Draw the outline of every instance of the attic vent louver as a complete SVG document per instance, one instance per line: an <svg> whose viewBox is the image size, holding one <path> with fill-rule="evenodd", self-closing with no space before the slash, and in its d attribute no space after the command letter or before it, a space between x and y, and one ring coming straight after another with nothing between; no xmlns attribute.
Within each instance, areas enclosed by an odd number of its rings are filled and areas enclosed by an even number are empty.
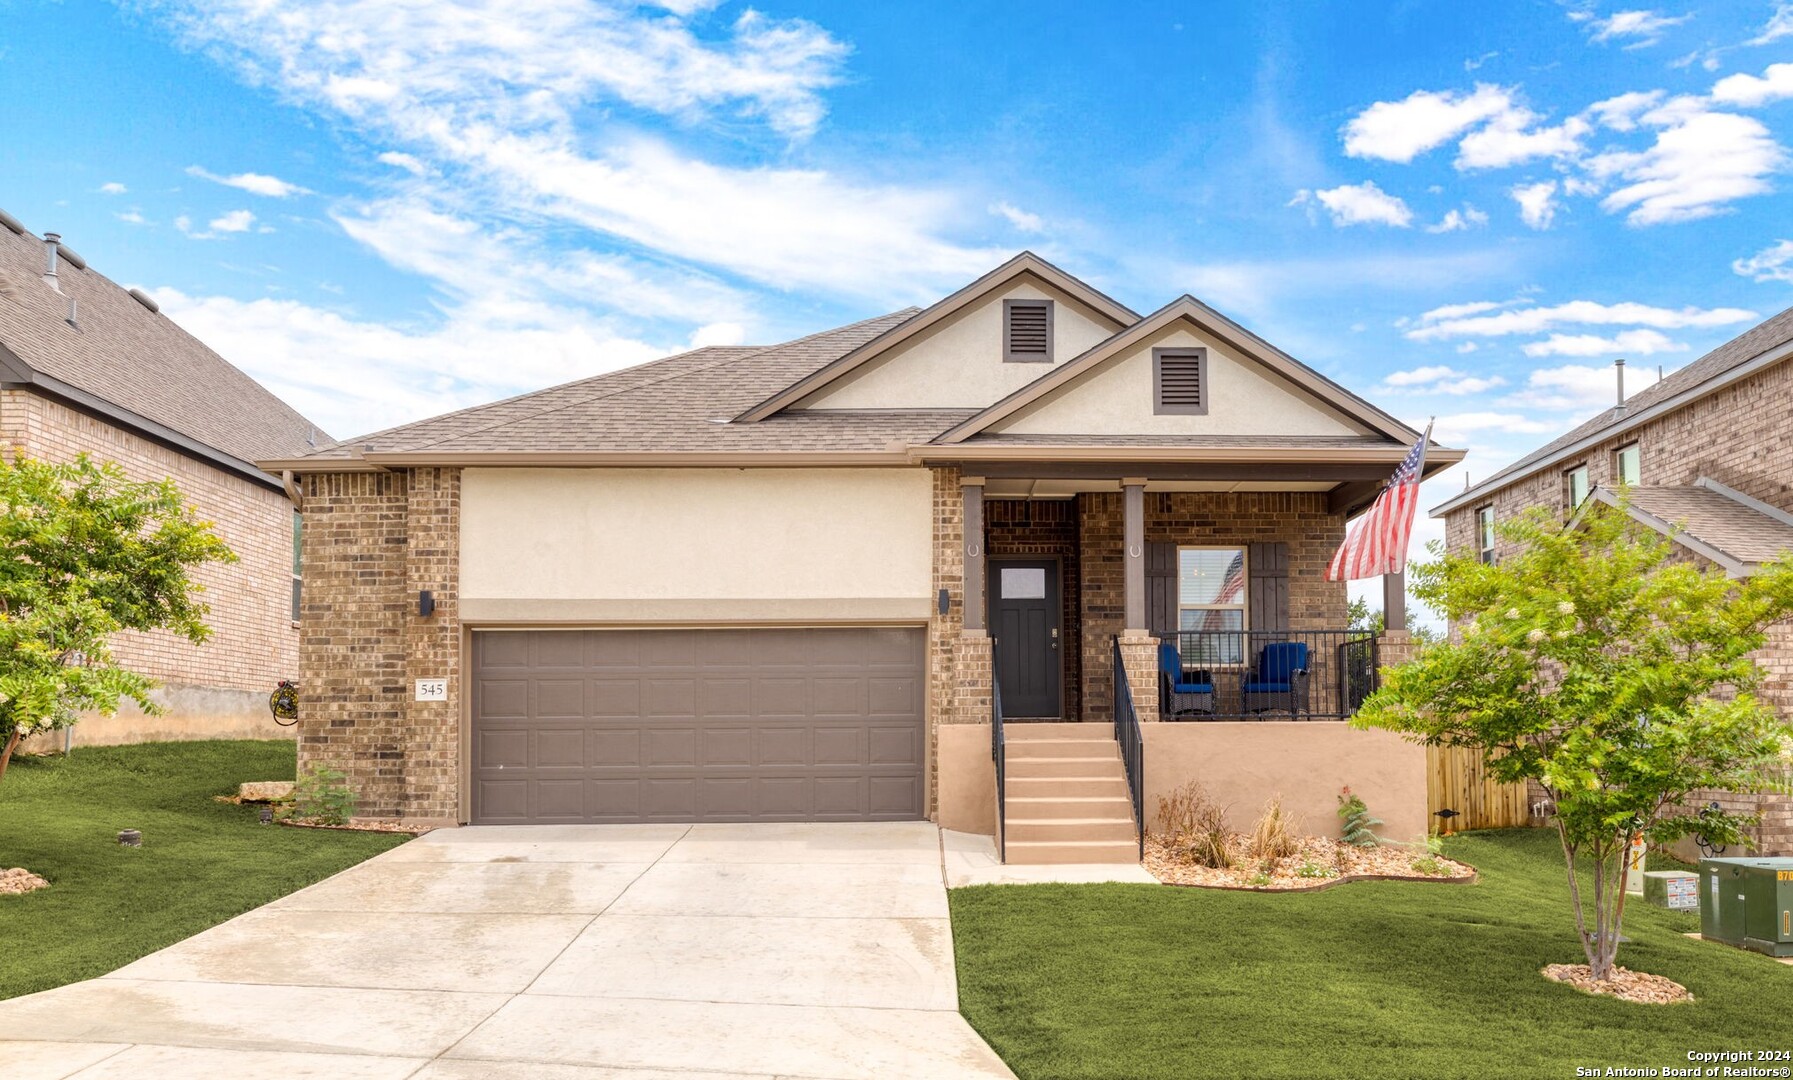
<svg viewBox="0 0 1793 1080"><path fill-rule="evenodd" d="M1004 305L1004 362L1037 362L1050 363L1052 359L1052 302L1045 300L1005 300Z"/></svg>
<svg viewBox="0 0 1793 1080"><path fill-rule="evenodd" d="M138 288L129 289L129 295L152 313L159 312L159 306L155 300Z"/></svg>
<svg viewBox="0 0 1793 1080"><path fill-rule="evenodd" d="M11 215L0 209L0 225L2 225L14 234L23 235L26 231L24 225Z"/></svg>
<svg viewBox="0 0 1793 1080"><path fill-rule="evenodd" d="M1207 351L1203 349L1153 349L1155 395L1155 414L1204 414L1208 412L1207 393Z"/></svg>

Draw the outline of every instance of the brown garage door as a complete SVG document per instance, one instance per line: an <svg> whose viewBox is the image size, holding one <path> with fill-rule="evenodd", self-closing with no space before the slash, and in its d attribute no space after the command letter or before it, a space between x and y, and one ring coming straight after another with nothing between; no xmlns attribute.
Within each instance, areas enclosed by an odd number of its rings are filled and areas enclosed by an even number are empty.
<svg viewBox="0 0 1793 1080"><path fill-rule="evenodd" d="M924 631L897 627L715 630L479 631L472 636L473 822L486 824L667 821L907 820L923 817Z"/></svg>

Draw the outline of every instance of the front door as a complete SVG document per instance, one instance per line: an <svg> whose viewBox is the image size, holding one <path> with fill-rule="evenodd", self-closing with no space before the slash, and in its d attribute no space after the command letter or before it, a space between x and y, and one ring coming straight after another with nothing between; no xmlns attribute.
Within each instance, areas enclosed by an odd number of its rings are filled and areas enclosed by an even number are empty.
<svg viewBox="0 0 1793 1080"><path fill-rule="evenodd" d="M988 609L1004 718L1058 719L1061 715L1061 612L1059 566L1054 560L991 560Z"/></svg>

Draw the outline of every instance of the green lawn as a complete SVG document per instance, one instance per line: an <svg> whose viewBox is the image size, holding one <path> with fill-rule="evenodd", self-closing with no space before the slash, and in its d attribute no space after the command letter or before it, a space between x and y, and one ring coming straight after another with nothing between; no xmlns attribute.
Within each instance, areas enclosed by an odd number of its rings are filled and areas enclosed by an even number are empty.
<svg viewBox="0 0 1793 1080"><path fill-rule="evenodd" d="M49 879L52 887L27 894L0 896L0 1000L96 976L395 846L407 837L259 825L257 808L215 802L213 795L234 793L239 782L293 777L295 745L281 741L214 741L77 749L71 757L17 758L0 784L0 867L23 866ZM126 827L142 830L142 848L119 846L115 834Z"/></svg>
<svg viewBox="0 0 1793 1080"><path fill-rule="evenodd" d="M1454 836L1446 852L1482 871L1477 885L1358 883L1306 895L1267 895L1139 885L986 886L951 891L962 1012L1024 1080L1216 1077L1573 1077L1578 1066L1686 1066L1688 1050L1793 1050L1793 968L1754 954L1681 936L1698 928L1697 917L1639 905L1628 908L1620 964L1676 979L1697 995L1694 1004L1664 1007L1597 999L1543 979L1537 969L1551 962L1585 962L1576 941L1554 832L1523 830Z"/></svg>

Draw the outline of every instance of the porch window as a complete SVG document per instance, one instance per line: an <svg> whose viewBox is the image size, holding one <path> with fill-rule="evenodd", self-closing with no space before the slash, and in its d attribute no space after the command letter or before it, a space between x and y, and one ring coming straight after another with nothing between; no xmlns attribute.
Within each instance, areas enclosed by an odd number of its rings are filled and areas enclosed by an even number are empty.
<svg viewBox="0 0 1793 1080"><path fill-rule="evenodd" d="M1246 551L1239 547L1178 547L1178 622L1186 664L1239 664L1244 662L1244 633L1247 628Z"/></svg>
<svg viewBox="0 0 1793 1080"><path fill-rule="evenodd" d="M1615 474L1620 485L1630 486L1639 484L1641 476L1641 460L1640 447L1635 443L1617 451L1615 455Z"/></svg>
<svg viewBox="0 0 1793 1080"><path fill-rule="evenodd" d="M1480 561L1485 564L1493 564L1495 560L1495 514L1493 506L1485 506L1478 509L1475 513L1477 548Z"/></svg>

